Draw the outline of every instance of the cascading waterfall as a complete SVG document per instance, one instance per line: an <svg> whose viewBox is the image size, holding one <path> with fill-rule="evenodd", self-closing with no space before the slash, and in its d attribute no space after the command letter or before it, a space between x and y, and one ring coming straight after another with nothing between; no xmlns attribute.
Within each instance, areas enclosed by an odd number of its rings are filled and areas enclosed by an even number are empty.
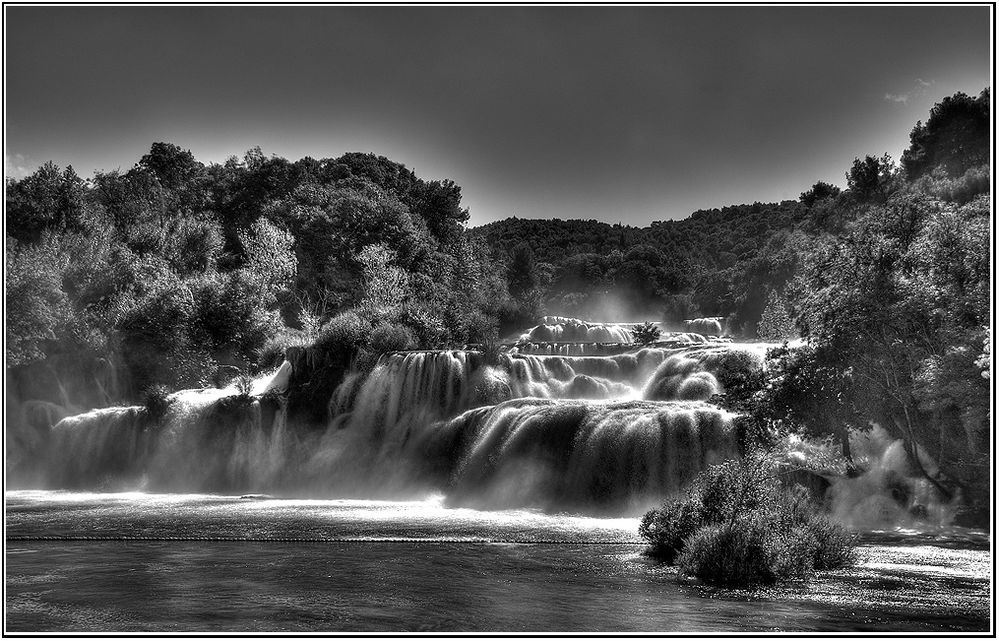
<svg viewBox="0 0 999 641"><path fill-rule="evenodd" d="M550 509L590 509L606 507L629 510L645 508L680 488L702 468L738 454L737 438L732 427L731 416L716 407L701 403L654 403L639 401L606 403L570 402L536 399L521 399L466 412L442 426L433 436L431 443L421 448L431 460L435 449L443 459L459 454L450 479L451 500L459 504L495 508L534 506Z"/></svg>
<svg viewBox="0 0 999 641"><path fill-rule="evenodd" d="M629 344L634 340L631 331L636 323L599 323L570 318L554 316L547 316L542 318L541 323L520 336L517 342L528 343L596 343Z"/></svg>
<svg viewBox="0 0 999 641"><path fill-rule="evenodd" d="M483 352L456 350L384 354L369 373L348 373L330 398L328 423L323 430L298 429L288 423L282 391L289 385L290 363L254 382L252 391L231 388L177 392L163 416L153 417L142 407L111 408L62 419L50 433L48 480L53 487L128 488L189 492L264 493L352 497L413 497L442 491L451 503L481 507L537 507L548 510L635 512L674 492L707 465L738 454L738 440L730 414L706 401L723 390L725 373L739 367L762 367L762 346L712 343L685 347L632 347L623 353L596 356L505 353L488 358Z"/></svg>
<svg viewBox="0 0 999 641"><path fill-rule="evenodd" d="M722 336L724 329L724 317L709 317L705 318L697 318L684 321L684 327L687 331L701 334L707 336Z"/></svg>

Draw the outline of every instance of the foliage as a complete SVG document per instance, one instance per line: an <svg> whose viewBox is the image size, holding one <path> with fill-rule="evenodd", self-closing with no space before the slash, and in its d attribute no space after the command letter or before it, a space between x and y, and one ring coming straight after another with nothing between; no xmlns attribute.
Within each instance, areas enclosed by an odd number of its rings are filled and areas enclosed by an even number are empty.
<svg viewBox="0 0 999 641"><path fill-rule="evenodd" d="M320 328L314 347L325 351L346 350L351 350L367 345L372 331L370 323L363 319L355 312L344 312L333 318Z"/></svg>
<svg viewBox="0 0 999 641"><path fill-rule="evenodd" d="M298 347L302 348L313 343L315 339L298 330L285 329L266 340L255 359L258 371L272 369L280 365L286 357L288 348Z"/></svg>
<svg viewBox="0 0 999 641"><path fill-rule="evenodd" d="M539 283L536 264L533 252L529 244L521 241L512 251L508 272L509 291L516 297L522 297L536 288Z"/></svg>
<svg viewBox="0 0 999 641"><path fill-rule="evenodd" d="M893 190L896 173L895 163L888 153L880 157L868 155L862 160L858 158L854 160L852 167L846 174L847 184L850 194L858 201L862 203L873 202L884 203Z"/></svg>
<svg viewBox="0 0 999 641"><path fill-rule="evenodd" d="M660 508L647 512L640 521L639 535L649 543L648 554L667 563L673 563L683 548L685 540L694 534L703 524L703 506L698 500L675 500L664 503Z"/></svg>
<svg viewBox="0 0 999 641"><path fill-rule="evenodd" d="M983 505L988 492L981 478L987 466L988 389L974 364L983 340L981 328L989 323L988 199L981 196L959 208L920 194L900 193L858 218L843 238L820 244L796 284L796 306L804 311L802 329L815 347L808 357L812 365L799 371L817 374L785 382L785 397L812 398L802 415L850 407L855 417L846 423L856 425L876 421L905 442L911 463L949 500L958 490L973 505ZM916 443L937 453L941 474L930 475L915 455ZM816 385L802 385L811 379Z"/></svg>
<svg viewBox="0 0 999 641"><path fill-rule="evenodd" d="M78 229L84 215L85 183L70 166L62 170L52 162L46 162L34 173L18 181L8 181L6 185L6 200L5 213L7 234L23 243L36 243L45 231L69 231Z"/></svg>
<svg viewBox="0 0 999 641"><path fill-rule="evenodd" d="M651 344L657 341L661 335L661 331L658 326L650 322L646 322L632 328L631 333L635 342L641 345L646 345Z"/></svg>
<svg viewBox="0 0 999 641"><path fill-rule="evenodd" d="M370 337L370 350L378 354L414 349L416 343L412 334L405 325L384 321L373 328Z"/></svg>
<svg viewBox="0 0 999 641"><path fill-rule="evenodd" d="M224 237L221 225L213 219L180 218L171 223L164 248L164 253L173 270L180 276L192 276L214 271L220 258L224 242Z"/></svg>
<svg viewBox="0 0 999 641"><path fill-rule="evenodd" d="M664 297L664 303L663 320L669 328L678 330L683 329L685 320L700 317L702 316L699 309L693 298L693 294L689 293L671 294Z"/></svg>
<svg viewBox="0 0 999 641"><path fill-rule="evenodd" d="M684 571L709 583L733 586L764 584L801 577L816 569L832 569L849 566L854 562L855 537L831 522L809 503L805 492L783 486L780 476L781 468L765 456L756 455L745 461L731 461L709 468L700 474L686 493L647 513L641 521L639 533L650 545L649 554L668 563L675 563Z"/></svg>
<svg viewBox="0 0 999 641"><path fill-rule="evenodd" d="M44 242L38 245L22 245L8 237L5 265L6 273L6 330L8 367L43 359L48 348L46 343L57 338L56 332L65 326L71 314L68 297L62 288L62 271L68 263L54 242Z"/></svg>
<svg viewBox="0 0 999 641"><path fill-rule="evenodd" d="M142 405L146 415L151 421L158 424L162 422L174 399L171 398L169 390L165 385L157 384L149 387L143 393Z"/></svg>
<svg viewBox="0 0 999 641"><path fill-rule="evenodd" d="M810 209L816 205L820 201L837 197L841 192L840 188L823 181L818 181L807 191L800 194L800 200L803 205Z"/></svg>
<svg viewBox="0 0 999 641"><path fill-rule="evenodd" d="M774 528L772 522L764 517L756 515L740 518L731 523L704 526L685 541L684 549L677 560L677 565L686 573L713 584L737 587L773 583L807 576L814 568L814 554L813 539L803 526L789 531Z"/></svg>
<svg viewBox="0 0 999 641"><path fill-rule="evenodd" d="M761 340L772 342L788 341L796 336L796 331L794 323L790 315L784 298L777 292L772 290L768 297L766 305L757 328L757 334Z"/></svg>
<svg viewBox="0 0 999 641"><path fill-rule="evenodd" d="M239 374L232 383L241 398L250 398L253 387L253 378L249 375L245 373Z"/></svg>
<svg viewBox="0 0 999 641"><path fill-rule="evenodd" d="M926 123L918 122L910 133L910 147L903 152L901 163L907 179L912 181L939 169L946 177L959 177L974 166L988 166L990 159L991 121L990 110L990 91L986 88L976 99L960 92L945 98L933 107Z"/></svg>
<svg viewBox="0 0 999 641"><path fill-rule="evenodd" d="M293 251L294 237L288 232L280 229L266 219L259 219L251 225L250 233L242 232L238 234L239 240L247 259L243 270L249 280L253 282L257 291L272 295L290 286L296 274L297 266L297 259Z"/></svg>
<svg viewBox="0 0 999 641"><path fill-rule="evenodd" d="M437 348L498 340L550 313L608 321L723 316L733 335L785 337L792 317L808 346L773 354L766 380L733 371L723 401L767 427L835 437L847 447L847 432L877 422L913 449L936 452L940 470L930 475L942 492L985 507L989 498L989 350L991 172L989 151L989 91L974 99L960 94L945 99L913 131L900 176L888 155L858 158L847 174L846 191L819 180L796 201L747 204L695 212L685 219L658 221L645 228L585 221L507 219L469 231L459 186L448 180L426 181L388 158L364 153L289 161L254 148L221 164L203 164L179 146L159 141L128 171L97 172L89 181L48 162L27 178L6 181L8 374L50 369L115 370L122 383L107 387L88 378L59 391L24 391L44 400L90 407L111 402L138 402L149 385L202 385L225 362L253 371L299 345L309 363L328 355L321 385L299 368L309 391L302 402L324 404L338 379L383 323L387 345L408 331L416 348Z"/></svg>
<svg viewBox="0 0 999 641"><path fill-rule="evenodd" d="M962 205L969 202L981 194L989 193L991 186L991 173L989 164L969 168L963 175L953 178L948 176L943 168L939 167L917 179L910 187L916 193L923 193L931 195L941 200Z"/></svg>
<svg viewBox="0 0 999 641"><path fill-rule="evenodd" d="M371 317L382 318L395 316L409 294L408 274L394 263L398 260L394 251L383 245L371 245L364 248L358 255L358 260L363 267L364 285L364 295L361 304Z"/></svg>
<svg viewBox="0 0 999 641"><path fill-rule="evenodd" d="M755 410L756 406L749 402L756 397L766 382L766 374L763 360L755 352L747 350L733 350L726 353L724 358L712 367L712 373L724 391L722 398L713 400L733 411L741 413Z"/></svg>

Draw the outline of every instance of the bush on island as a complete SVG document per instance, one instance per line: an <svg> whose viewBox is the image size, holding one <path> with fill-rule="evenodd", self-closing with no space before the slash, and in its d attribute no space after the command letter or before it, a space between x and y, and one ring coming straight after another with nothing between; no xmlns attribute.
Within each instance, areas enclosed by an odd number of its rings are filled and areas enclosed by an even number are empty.
<svg viewBox="0 0 999 641"><path fill-rule="evenodd" d="M700 474L684 494L647 513L642 520L638 533L650 544L648 552L651 556L676 565L684 572L712 584L736 587L773 583L805 576L812 571L847 567L855 561L855 537L822 514L799 488L787 488L780 479L780 467L770 458L755 456L743 461L731 461L709 468Z"/></svg>
<svg viewBox="0 0 999 641"><path fill-rule="evenodd" d="M631 332L634 342L643 345L647 345L652 344L659 340L662 331L657 326L649 321L631 328Z"/></svg>

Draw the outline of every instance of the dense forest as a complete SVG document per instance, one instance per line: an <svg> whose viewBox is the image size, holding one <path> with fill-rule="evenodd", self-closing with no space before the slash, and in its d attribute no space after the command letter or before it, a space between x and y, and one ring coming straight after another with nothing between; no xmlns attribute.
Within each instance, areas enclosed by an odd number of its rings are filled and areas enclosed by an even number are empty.
<svg viewBox="0 0 999 641"><path fill-rule="evenodd" d="M402 165L374 154L348 153L336 158L287 160L253 149L222 164L205 164L177 145L158 142L128 171L98 172L88 180L49 161L24 179L6 181L6 357L8 438L26 437L26 427L94 407L139 402L152 390L220 385L235 374L273 367L292 349L332 353L325 363L340 375L349 363L364 367L385 351L494 343L548 313L600 320L658 320L680 327L684 318L724 316L730 334L747 339L806 338L803 348L773 352L772 378L745 385L745 395L732 394L756 419L842 440L848 429L867 429L873 419L907 442L915 465L922 465L917 446L937 463L922 470L947 495L961 494L968 503L987 509L989 468L991 130L989 91L976 97L959 94L944 99L913 129L899 164L888 156L858 158L845 172L845 190L819 180L795 201L723 207L640 228L586 221L509 219L469 230L460 187L449 180L425 181Z"/></svg>

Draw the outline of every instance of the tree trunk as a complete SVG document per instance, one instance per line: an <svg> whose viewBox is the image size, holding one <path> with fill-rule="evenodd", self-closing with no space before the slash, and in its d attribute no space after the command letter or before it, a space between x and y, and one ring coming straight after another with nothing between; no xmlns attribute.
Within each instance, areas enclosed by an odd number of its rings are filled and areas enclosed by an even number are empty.
<svg viewBox="0 0 999 641"><path fill-rule="evenodd" d="M837 426L830 426L828 432L836 434L840 441L843 455L846 461L846 472L848 477L853 478L860 475L861 471L857 467L853 458L849 438L849 430L845 425L840 424Z"/></svg>
<svg viewBox="0 0 999 641"><path fill-rule="evenodd" d="M933 485L945 500L949 501L953 499L954 493L938 480L927 473L920 460L918 454L918 443L914 437L909 410L903 404L904 424L896 415L894 423L907 435L903 440L904 448L910 461L920 474Z"/></svg>

